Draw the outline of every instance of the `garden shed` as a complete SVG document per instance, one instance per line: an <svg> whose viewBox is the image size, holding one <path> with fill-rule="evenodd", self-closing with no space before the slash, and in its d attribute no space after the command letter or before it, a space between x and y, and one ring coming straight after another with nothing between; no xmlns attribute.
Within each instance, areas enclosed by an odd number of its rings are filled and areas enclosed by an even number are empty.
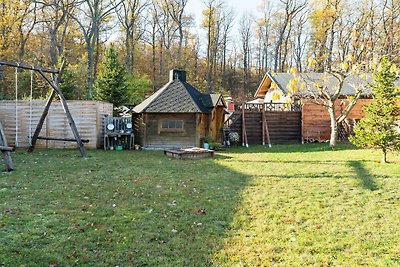
<svg viewBox="0 0 400 267"><path fill-rule="evenodd" d="M223 141L223 135L224 114L226 106L223 96L220 94L203 94L190 84L186 82L186 72L181 69L174 69L170 71L170 79L168 83L133 109L133 113L136 137L139 143L146 149L159 149L189 147L192 146L200 147L205 137L208 136L215 141Z"/></svg>

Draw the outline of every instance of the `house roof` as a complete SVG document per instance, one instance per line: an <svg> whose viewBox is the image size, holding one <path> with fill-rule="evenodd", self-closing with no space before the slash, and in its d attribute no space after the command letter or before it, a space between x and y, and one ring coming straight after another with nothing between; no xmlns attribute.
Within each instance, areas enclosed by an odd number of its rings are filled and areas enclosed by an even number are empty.
<svg viewBox="0 0 400 267"><path fill-rule="evenodd" d="M289 83L294 77L291 73L275 73L277 74L266 73L255 94L255 97L264 97L268 91L270 87L272 82L275 82L278 87L284 94L288 93L287 87ZM310 90L317 92L318 91L314 84L317 83L326 84L329 90L333 93L338 82L336 78L331 75L328 75L324 73L303 73L299 75L302 83L303 82L310 86ZM369 86L366 85L372 81L370 73L367 77L366 81L361 79L359 76L348 76L345 80L343 87L341 91L341 95L351 96L355 94L356 90L353 88L356 86L362 86L363 93L361 94L364 96L369 96L373 94ZM307 94L307 91L297 93L301 95ZM327 79L326 83L325 82L326 78Z"/></svg>
<svg viewBox="0 0 400 267"><path fill-rule="evenodd" d="M227 105L222 94L209 94L210 98L211 98L212 106L213 107L218 106L222 106L226 108L227 108Z"/></svg>
<svg viewBox="0 0 400 267"><path fill-rule="evenodd" d="M256 98L256 99L249 101L245 102L248 104L262 104L264 103L264 99L260 98Z"/></svg>
<svg viewBox="0 0 400 267"><path fill-rule="evenodd" d="M200 92L188 83L179 79L174 79L165 85L155 93L134 108L133 111L137 113L210 113L213 107L218 104L218 100L223 96L219 94L212 95L208 94L204 94Z"/></svg>

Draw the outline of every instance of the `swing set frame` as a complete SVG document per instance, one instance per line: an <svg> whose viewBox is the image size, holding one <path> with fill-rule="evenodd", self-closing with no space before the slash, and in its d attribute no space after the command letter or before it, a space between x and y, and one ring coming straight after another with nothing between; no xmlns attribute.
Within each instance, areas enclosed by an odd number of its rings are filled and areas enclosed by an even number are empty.
<svg viewBox="0 0 400 267"><path fill-rule="evenodd" d="M83 144L84 142L88 142L88 140L82 140L80 136L74 120L71 114L66 100L62 92L59 87L59 82L63 73L65 66L65 60L62 64L60 70L56 70L48 68L44 68L27 64L2 60L0 60L0 66L15 67L13 68L29 70L38 72L43 79L51 86L52 90L50 95L47 100L45 107L37 125L34 133L31 137L31 143L28 152L32 152L34 150L36 143L38 139L45 140L68 141L76 142L79 148L81 154L83 158L87 159L88 156ZM45 120L49 112L50 107L56 95L58 95L64 111L67 118L75 139L67 139L51 137L40 137L39 135L42 129ZM49 74L53 77L51 79L45 74Z"/></svg>

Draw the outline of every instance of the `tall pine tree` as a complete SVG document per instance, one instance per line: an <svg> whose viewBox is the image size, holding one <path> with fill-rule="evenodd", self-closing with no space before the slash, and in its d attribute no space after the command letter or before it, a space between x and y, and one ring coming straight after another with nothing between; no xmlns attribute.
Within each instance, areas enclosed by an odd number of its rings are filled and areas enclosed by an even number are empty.
<svg viewBox="0 0 400 267"><path fill-rule="evenodd" d="M374 83L370 85L374 94L371 104L364 108L366 115L356 126L354 130L354 135L350 137L350 141L354 144L360 147L365 147L379 149L382 151L381 163L386 163L387 152L390 150L400 150L400 135L397 131L396 119L400 114L400 110L396 103L395 87L394 86L398 76L394 70L394 65L391 64L387 58L383 58L378 71L372 75Z"/></svg>
<svg viewBox="0 0 400 267"><path fill-rule="evenodd" d="M117 52L112 44L106 51L104 57L103 63L103 67L97 80L95 84L96 95L96 99L106 101L114 104L114 109L122 105L127 101L128 97L128 92L126 82L126 71L123 65L119 64Z"/></svg>
<svg viewBox="0 0 400 267"><path fill-rule="evenodd" d="M75 74L70 68L68 64L67 64L62 75L62 77L59 86L64 96L67 100L70 100L77 99L77 95L78 87L76 83L76 78Z"/></svg>

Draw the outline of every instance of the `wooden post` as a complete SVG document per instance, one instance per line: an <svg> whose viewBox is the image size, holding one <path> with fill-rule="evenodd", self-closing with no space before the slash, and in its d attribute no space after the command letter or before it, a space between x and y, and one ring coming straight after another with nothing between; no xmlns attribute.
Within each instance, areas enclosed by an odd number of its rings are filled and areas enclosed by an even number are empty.
<svg viewBox="0 0 400 267"><path fill-rule="evenodd" d="M23 63L11 62L3 60L0 60L0 66L8 66L18 68L20 69L40 71L47 73L56 74L60 72L57 70L45 68L29 65Z"/></svg>
<svg viewBox="0 0 400 267"><path fill-rule="evenodd" d="M58 80L54 78L54 82L51 82L47 76L40 69L39 72L41 76L42 76L58 95L60 97L60 101L62 105L72 131L79 147L82 157L86 159L87 158L87 154L75 123L68 107L67 102L61 90L59 89L58 84ZM60 71L59 75L63 72L61 71Z"/></svg>
<svg viewBox="0 0 400 267"><path fill-rule="evenodd" d="M7 144L6 138L3 129L1 122L0 124L0 149L2 153L4 160L6 169L4 170L8 171L8 172L13 170L13 166L12 162L11 153L12 148L9 148Z"/></svg>
<svg viewBox="0 0 400 267"><path fill-rule="evenodd" d="M265 105L263 102L262 107L262 144L264 147L265 143Z"/></svg>
<svg viewBox="0 0 400 267"><path fill-rule="evenodd" d="M48 114L50 107L55 96L56 92L52 89L52 91L46 103L45 108L41 116L35 131L33 135L31 140L31 144L28 150L28 152L32 152L34 149L38 138L42 128L45 120Z"/></svg>
<svg viewBox="0 0 400 267"><path fill-rule="evenodd" d="M148 119L148 115L149 114L145 113L141 116L144 116L143 120L144 122L144 126L143 141L143 147L146 147L147 145L147 135Z"/></svg>
<svg viewBox="0 0 400 267"><path fill-rule="evenodd" d="M268 126L267 120L266 118L266 114L265 110L263 111L264 123L266 136L269 147L271 148L272 146L271 142L270 137Z"/></svg>
<svg viewBox="0 0 400 267"><path fill-rule="evenodd" d="M244 146L248 147L248 143L247 136L245 120L245 103L243 103L242 106L242 146Z"/></svg>
<svg viewBox="0 0 400 267"><path fill-rule="evenodd" d="M57 92L54 89L52 83L48 80L46 76L44 76L44 72L49 72L46 70L44 70L40 68L35 68L37 69L31 68L39 72L44 79L49 83L52 88L51 93L46 103L45 108L42 114L31 140L31 144L28 150L28 152L32 152L34 149L38 138L43 126L45 120L48 114L51 105ZM60 71L58 71L50 72L54 74L58 72L58 76L54 78L57 85L58 87L58 82L61 78L62 74L63 74L65 65L65 61L64 61L61 66Z"/></svg>
<svg viewBox="0 0 400 267"><path fill-rule="evenodd" d="M13 171L13 167L11 153L10 151L3 151L2 149L2 152L5 164L6 169L4 169L8 172Z"/></svg>
<svg viewBox="0 0 400 267"><path fill-rule="evenodd" d="M196 137L195 143L196 141L196 147L200 147L201 146L200 135L200 126L201 128L200 122L200 118L198 118L202 115L198 113L196 113L196 132L195 139Z"/></svg>

